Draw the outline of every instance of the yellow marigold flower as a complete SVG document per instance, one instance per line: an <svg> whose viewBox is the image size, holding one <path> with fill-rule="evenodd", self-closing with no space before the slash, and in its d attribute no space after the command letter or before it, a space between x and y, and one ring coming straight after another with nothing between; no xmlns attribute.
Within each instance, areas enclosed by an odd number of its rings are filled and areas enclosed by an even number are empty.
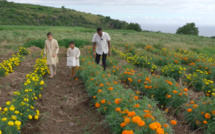
<svg viewBox="0 0 215 134"><path fill-rule="evenodd" d="M27 117L31 120L33 118L32 115L30 115Z"/></svg>
<svg viewBox="0 0 215 134"><path fill-rule="evenodd" d="M10 126L14 126L14 122L13 121L9 121L8 124Z"/></svg>
<svg viewBox="0 0 215 134"><path fill-rule="evenodd" d="M15 124L16 126L20 126L21 125L21 121L15 121Z"/></svg>

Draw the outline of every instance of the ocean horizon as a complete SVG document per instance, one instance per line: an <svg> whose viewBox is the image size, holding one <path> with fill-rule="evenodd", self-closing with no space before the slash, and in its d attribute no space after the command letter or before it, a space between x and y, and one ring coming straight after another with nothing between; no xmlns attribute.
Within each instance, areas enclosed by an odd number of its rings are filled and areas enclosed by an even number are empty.
<svg viewBox="0 0 215 134"><path fill-rule="evenodd" d="M162 24L142 24L141 27L144 30L153 31L157 32L158 31L165 33L176 33L177 29L180 27L182 27L182 25L176 25L170 24L172 25ZM215 26L206 26L202 25L198 26L199 25L195 26L198 27L199 31L199 36L204 36L208 37L215 36Z"/></svg>

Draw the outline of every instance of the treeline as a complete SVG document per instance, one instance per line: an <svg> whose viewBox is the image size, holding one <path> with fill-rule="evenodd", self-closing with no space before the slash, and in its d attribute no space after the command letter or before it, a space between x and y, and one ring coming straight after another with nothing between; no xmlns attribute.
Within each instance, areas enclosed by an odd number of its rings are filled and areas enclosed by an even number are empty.
<svg viewBox="0 0 215 134"><path fill-rule="evenodd" d="M99 26L109 29L127 29L132 30L141 31L139 24L136 24L132 23L128 24L127 22L118 20L112 19L109 17L105 17L101 15L95 15L88 13L81 12L70 9L66 9L63 5L62 8L56 8L37 5L24 4L20 4L11 2L8 2L4 0L0 0L0 25L24 25L53 26L78 26L91 28L95 28Z"/></svg>

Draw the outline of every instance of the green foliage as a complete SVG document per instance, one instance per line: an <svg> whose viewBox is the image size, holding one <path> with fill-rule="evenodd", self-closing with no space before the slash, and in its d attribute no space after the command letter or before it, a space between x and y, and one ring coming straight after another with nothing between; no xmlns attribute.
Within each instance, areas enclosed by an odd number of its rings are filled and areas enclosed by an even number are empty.
<svg viewBox="0 0 215 134"><path fill-rule="evenodd" d="M58 44L59 42L59 46L63 46L67 48L69 47L69 43L70 41L74 41L77 48L78 47L83 47L83 46L91 44L92 43L87 40L79 39L61 39L63 40L59 40Z"/></svg>
<svg viewBox="0 0 215 134"><path fill-rule="evenodd" d="M142 31L142 30L139 24L137 23L130 23L127 27L128 30L134 30L139 32Z"/></svg>
<svg viewBox="0 0 215 134"><path fill-rule="evenodd" d="M44 48L45 42L45 40L39 39L37 40L31 40L27 42L25 42L23 46L27 48L33 46L35 46L41 48L41 49Z"/></svg>
<svg viewBox="0 0 215 134"><path fill-rule="evenodd" d="M196 28L195 23L188 23L182 27L179 27L176 32L176 34L181 34L194 35L198 35L199 32L197 26Z"/></svg>
<svg viewBox="0 0 215 134"><path fill-rule="evenodd" d="M70 41L74 41L76 46L78 47L82 47L86 45L90 45L88 44L92 43L86 40L80 39L63 39L58 41L60 47L61 46L68 48L69 47L69 43ZM44 48L45 44L45 40L39 39L37 40L33 40L29 41L24 44L24 47L28 47L35 46L41 48L41 49Z"/></svg>
<svg viewBox="0 0 215 134"><path fill-rule="evenodd" d="M186 105L185 109L187 109L187 110L184 115L185 117L184 119L191 124L191 125L194 129L204 127L206 128L204 133L207 134L214 134L215 132L215 126L214 122L215 118L215 98L201 97L197 102L193 101L193 102ZM188 112L189 111L191 112Z"/></svg>

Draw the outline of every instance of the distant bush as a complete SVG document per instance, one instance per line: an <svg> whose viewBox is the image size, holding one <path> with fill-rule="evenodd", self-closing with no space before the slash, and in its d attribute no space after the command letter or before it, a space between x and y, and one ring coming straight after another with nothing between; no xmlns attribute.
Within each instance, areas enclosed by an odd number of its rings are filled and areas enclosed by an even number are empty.
<svg viewBox="0 0 215 134"><path fill-rule="evenodd" d="M197 26L196 28L195 23L188 23L182 27L179 27L176 32L176 34L181 34L194 35L198 35L199 32Z"/></svg>
<svg viewBox="0 0 215 134"><path fill-rule="evenodd" d="M88 45L91 43L87 40L77 39L61 39L63 40L58 40L59 46L63 46L67 48L68 48L69 44L70 41L74 41L77 47L82 47L86 45ZM37 40L32 40L25 43L24 42L24 47L28 48L27 47L35 46L40 48L43 49L45 44L45 40L39 39Z"/></svg>
<svg viewBox="0 0 215 134"><path fill-rule="evenodd" d="M127 27L128 30L134 30L139 32L142 31L142 30L139 24L137 23L130 23Z"/></svg>
<svg viewBox="0 0 215 134"><path fill-rule="evenodd" d="M215 36L210 37L214 39L215 39Z"/></svg>
<svg viewBox="0 0 215 134"><path fill-rule="evenodd" d="M35 46L41 48L41 49L44 48L45 42L45 40L39 39L37 40L32 40L25 43L24 44L23 46L27 48L33 46Z"/></svg>
<svg viewBox="0 0 215 134"><path fill-rule="evenodd" d="M74 41L76 46L78 47L82 47L86 45L90 45L88 44L92 43L87 40L79 39L63 39L58 41L59 45L59 46L63 46L67 48L68 48L69 44L70 41Z"/></svg>

